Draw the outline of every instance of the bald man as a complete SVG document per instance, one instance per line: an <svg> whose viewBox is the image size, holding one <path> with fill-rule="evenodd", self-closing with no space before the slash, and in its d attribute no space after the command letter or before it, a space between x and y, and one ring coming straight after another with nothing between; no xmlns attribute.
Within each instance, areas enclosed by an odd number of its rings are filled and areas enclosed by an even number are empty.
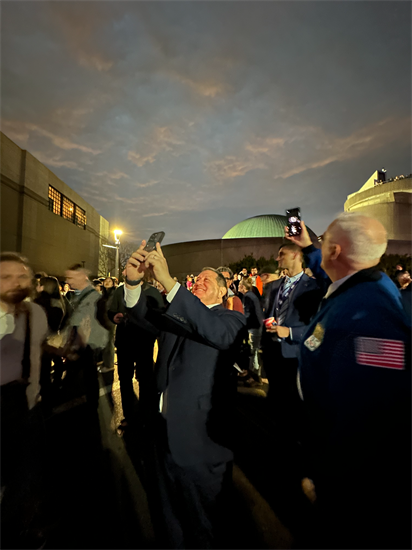
<svg viewBox="0 0 412 550"><path fill-rule="evenodd" d="M403 309L399 291L391 280L377 267L387 245L386 230L379 221L357 213L342 213L328 228L323 237L321 251L312 246L304 222L302 235L288 239L303 248L306 263L321 283L329 286L318 313L308 327L300 346L300 364L298 381L310 429L307 443L313 463L313 475L317 496L317 506L322 527L319 531L318 548L411 548L411 427L410 322Z"/></svg>

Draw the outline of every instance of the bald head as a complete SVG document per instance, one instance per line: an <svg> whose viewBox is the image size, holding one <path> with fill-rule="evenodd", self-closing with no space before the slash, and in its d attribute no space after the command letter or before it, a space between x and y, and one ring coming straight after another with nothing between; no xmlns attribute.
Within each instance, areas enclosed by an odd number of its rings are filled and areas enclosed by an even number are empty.
<svg viewBox="0 0 412 550"><path fill-rule="evenodd" d="M346 212L339 215L328 228L324 235L324 242L322 246L323 265L325 270L333 281L351 273L377 265L387 246L387 231L379 220L357 213ZM337 271L331 276L330 271Z"/></svg>

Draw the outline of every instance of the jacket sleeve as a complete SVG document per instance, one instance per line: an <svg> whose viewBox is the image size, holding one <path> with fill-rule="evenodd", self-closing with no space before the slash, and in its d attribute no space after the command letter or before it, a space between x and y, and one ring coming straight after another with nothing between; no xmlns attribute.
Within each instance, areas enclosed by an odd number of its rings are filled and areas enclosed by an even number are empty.
<svg viewBox="0 0 412 550"><path fill-rule="evenodd" d="M245 317L237 312L230 311L223 309L218 312L209 309L195 296L181 286L169 306L156 310L149 306L147 298L143 292L140 299L134 307L128 310L131 315L138 318L145 317L160 330L169 332L195 340L221 350L229 349L242 335L246 322Z"/></svg>
<svg viewBox="0 0 412 550"><path fill-rule="evenodd" d="M326 273L321 266L322 258L322 254L320 249L317 249L313 244L301 250L304 256L304 260L307 267L310 268L317 282L323 293L323 295L326 294L327 290L331 283L331 281L329 277Z"/></svg>
<svg viewBox="0 0 412 550"><path fill-rule="evenodd" d="M113 324L113 321L114 317L117 313L122 312L121 303L121 292L123 292L123 288L118 288L114 293L108 310L107 313L109 319Z"/></svg>

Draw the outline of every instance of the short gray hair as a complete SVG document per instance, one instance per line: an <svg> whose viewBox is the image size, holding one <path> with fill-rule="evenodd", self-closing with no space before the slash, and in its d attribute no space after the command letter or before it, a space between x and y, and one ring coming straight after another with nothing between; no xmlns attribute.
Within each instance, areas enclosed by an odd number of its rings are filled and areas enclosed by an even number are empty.
<svg viewBox="0 0 412 550"><path fill-rule="evenodd" d="M229 274L229 278L232 279L234 278L234 275L232 270L228 267L225 266L221 266L217 268L217 271L220 273L226 272Z"/></svg>
<svg viewBox="0 0 412 550"><path fill-rule="evenodd" d="M343 212L333 222L336 229L341 232L347 237L349 244L349 248L346 255L348 259L354 262L369 262L375 260L379 260L386 250L387 246L387 236L385 236L384 242L377 242L373 235L366 227L366 222L371 218L360 213L354 212Z"/></svg>

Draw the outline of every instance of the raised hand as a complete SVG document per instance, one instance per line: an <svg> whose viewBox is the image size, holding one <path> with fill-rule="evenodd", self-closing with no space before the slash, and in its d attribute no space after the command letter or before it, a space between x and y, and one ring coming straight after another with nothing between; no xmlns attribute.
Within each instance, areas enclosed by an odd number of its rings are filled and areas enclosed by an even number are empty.
<svg viewBox="0 0 412 550"><path fill-rule="evenodd" d="M145 261L149 253L144 250L146 243L144 239L140 246L131 256L128 260L124 271L126 278L126 287L131 288L139 284L144 275L146 268ZM136 283L134 285L127 282L128 281Z"/></svg>
<svg viewBox="0 0 412 550"><path fill-rule="evenodd" d="M156 250L149 253L148 254L145 260L145 264L146 268L150 268L152 271L156 280L164 287L166 292L170 292L170 291L174 286L176 282L170 275L167 262L163 254L161 247L158 242L156 245Z"/></svg>
<svg viewBox="0 0 412 550"><path fill-rule="evenodd" d="M311 245L313 243L312 242L305 224L303 220L301 220L300 225L301 223L302 230L301 234L297 236L289 236L288 227L286 226L284 227L285 231L285 238L295 244L301 248L305 248Z"/></svg>

